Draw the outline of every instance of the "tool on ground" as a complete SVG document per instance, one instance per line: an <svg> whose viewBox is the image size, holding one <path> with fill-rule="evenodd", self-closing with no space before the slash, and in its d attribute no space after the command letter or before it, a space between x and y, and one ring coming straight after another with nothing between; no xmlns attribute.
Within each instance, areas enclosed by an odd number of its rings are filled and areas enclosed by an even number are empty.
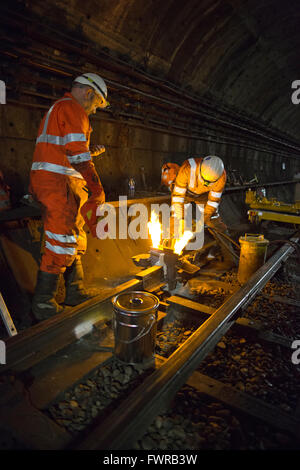
<svg viewBox="0 0 300 470"><path fill-rule="evenodd" d="M290 204L283 202L281 202L273 198L268 199L262 194L266 194L261 191L261 197L258 192L250 189L246 193L246 198L245 202L250 206L250 210L248 210L248 216L251 223L258 223L262 220L269 220L294 224L300 224L300 201L296 201L294 204Z"/></svg>
<svg viewBox="0 0 300 470"><path fill-rule="evenodd" d="M0 311L1 317L3 321L9 336L13 336L17 335L17 330L11 317L4 300L2 295L0 291Z"/></svg>

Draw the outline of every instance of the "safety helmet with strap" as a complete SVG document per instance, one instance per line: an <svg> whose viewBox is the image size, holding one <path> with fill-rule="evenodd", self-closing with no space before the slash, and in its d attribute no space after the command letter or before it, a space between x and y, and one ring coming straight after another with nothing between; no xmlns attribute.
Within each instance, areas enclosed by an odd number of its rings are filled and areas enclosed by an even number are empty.
<svg viewBox="0 0 300 470"><path fill-rule="evenodd" d="M200 168L200 175L203 180L205 185L215 182L221 177L224 171L224 166L223 162L220 157L214 156L206 156L201 163Z"/></svg>
<svg viewBox="0 0 300 470"><path fill-rule="evenodd" d="M74 82L80 83L91 87L95 90L98 95L100 95L104 102L107 107L109 104L107 100L107 87L103 79L98 75L94 73L85 73L75 78Z"/></svg>

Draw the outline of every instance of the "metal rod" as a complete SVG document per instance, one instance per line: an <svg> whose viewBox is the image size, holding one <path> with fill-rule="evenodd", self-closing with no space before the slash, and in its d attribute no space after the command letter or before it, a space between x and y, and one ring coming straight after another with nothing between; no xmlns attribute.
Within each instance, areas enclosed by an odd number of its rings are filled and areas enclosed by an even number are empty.
<svg viewBox="0 0 300 470"><path fill-rule="evenodd" d="M7 331L10 337L13 336L17 335L17 330L11 317L4 300L2 295L0 291L0 311L1 317L5 325Z"/></svg>

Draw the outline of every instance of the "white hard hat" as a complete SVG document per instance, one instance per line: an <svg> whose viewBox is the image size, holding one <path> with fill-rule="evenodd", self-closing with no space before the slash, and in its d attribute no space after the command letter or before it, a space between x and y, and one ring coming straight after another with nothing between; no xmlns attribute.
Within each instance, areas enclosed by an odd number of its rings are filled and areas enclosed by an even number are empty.
<svg viewBox="0 0 300 470"><path fill-rule="evenodd" d="M214 156L208 156L203 159L203 160L200 167L200 176L207 182L214 182L218 180L220 178L224 171L224 166L223 162L220 157Z"/></svg>
<svg viewBox="0 0 300 470"><path fill-rule="evenodd" d="M107 102L107 87L103 79L98 75L94 73L86 73L79 76L73 81L86 85L88 85L91 87L102 97L106 104Z"/></svg>

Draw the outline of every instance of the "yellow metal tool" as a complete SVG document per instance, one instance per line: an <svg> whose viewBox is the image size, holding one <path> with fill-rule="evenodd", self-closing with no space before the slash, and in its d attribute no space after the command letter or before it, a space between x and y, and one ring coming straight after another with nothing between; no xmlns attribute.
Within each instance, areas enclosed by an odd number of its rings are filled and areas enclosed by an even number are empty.
<svg viewBox="0 0 300 470"><path fill-rule="evenodd" d="M246 193L246 204L250 205L250 210L248 210L248 215L250 222L254 222L258 223L262 220L269 220L288 223L295 224L300 224L300 201L295 202L297 203L291 204L281 202L273 198L268 200L265 196L259 196L256 192L249 189Z"/></svg>

